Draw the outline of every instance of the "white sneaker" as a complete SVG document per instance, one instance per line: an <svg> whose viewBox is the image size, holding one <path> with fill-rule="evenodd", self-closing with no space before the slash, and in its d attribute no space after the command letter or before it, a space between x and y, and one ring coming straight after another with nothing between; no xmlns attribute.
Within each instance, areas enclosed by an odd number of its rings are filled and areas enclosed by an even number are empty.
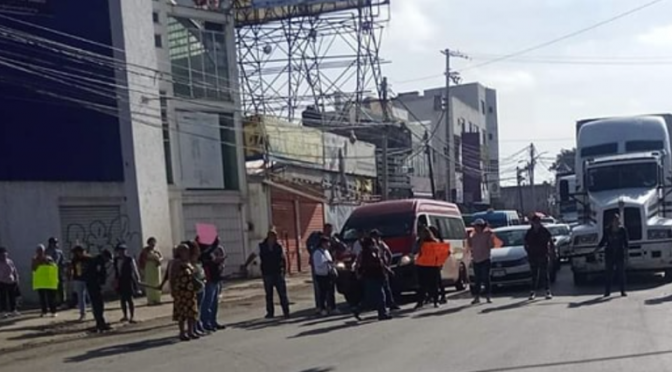
<svg viewBox="0 0 672 372"><path fill-rule="evenodd" d="M22 314L18 311L14 311L11 315L13 317L18 317Z"/></svg>
<svg viewBox="0 0 672 372"><path fill-rule="evenodd" d="M531 292L529 297L528 300L534 300L536 298L536 294L535 292Z"/></svg>
<svg viewBox="0 0 672 372"><path fill-rule="evenodd" d="M548 300L552 299L553 297L551 292L549 290L546 294L546 297L544 297Z"/></svg>

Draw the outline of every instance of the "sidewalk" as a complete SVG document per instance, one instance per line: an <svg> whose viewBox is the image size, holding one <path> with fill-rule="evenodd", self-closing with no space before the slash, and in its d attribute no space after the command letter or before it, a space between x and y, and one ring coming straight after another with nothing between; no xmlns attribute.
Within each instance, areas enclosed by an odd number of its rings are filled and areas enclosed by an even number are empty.
<svg viewBox="0 0 672 372"><path fill-rule="evenodd" d="M30 347L63 342L88 336L87 331L93 327L94 323L90 311L87 312L87 319L80 323L78 310L73 309L60 312L57 318L39 317L39 311L31 311L23 312L21 316L16 318L0 319L0 353ZM118 323L122 316L118 302L106 303L105 318L111 324L115 332L133 329L142 329L149 330L168 325L172 326L172 299L169 294L164 294L163 298L164 304L148 307L144 298L136 299L136 319L139 324ZM262 279L249 279L225 283L225 287L220 298L220 308L224 309L239 306L250 306L250 302L262 299L264 295ZM310 286L310 275L301 274L292 276L287 278L288 293Z"/></svg>

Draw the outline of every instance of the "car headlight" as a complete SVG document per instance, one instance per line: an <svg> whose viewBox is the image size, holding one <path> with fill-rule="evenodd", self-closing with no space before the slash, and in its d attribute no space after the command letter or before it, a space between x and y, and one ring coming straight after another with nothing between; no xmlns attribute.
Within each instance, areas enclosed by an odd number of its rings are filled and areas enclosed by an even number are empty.
<svg viewBox="0 0 672 372"><path fill-rule="evenodd" d="M597 233L593 233L589 234L579 235L574 238L574 244L579 246L584 245L588 245L595 244L597 243L598 235Z"/></svg>
<svg viewBox="0 0 672 372"><path fill-rule="evenodd" d="M412 260L410 256L406 255L402 256L399 262L399 266L404 266L408 265L412 263Z"/></svg>
<svg viewBox="0 0 672 372"><path fill-rule="evenodd" d="M337 268L335 269L341 270L345 270L346 268L346 267L345 263L341 262L337 262L335 266Z"/></svg>
<svg viewBox="0 0 672 372"><path fill-rule="evenodd" d="M658 240L667 239L672 237L672 230L662 229L651 229L653 230L648 230L647 235L648 239L651 240Z"/></svg>

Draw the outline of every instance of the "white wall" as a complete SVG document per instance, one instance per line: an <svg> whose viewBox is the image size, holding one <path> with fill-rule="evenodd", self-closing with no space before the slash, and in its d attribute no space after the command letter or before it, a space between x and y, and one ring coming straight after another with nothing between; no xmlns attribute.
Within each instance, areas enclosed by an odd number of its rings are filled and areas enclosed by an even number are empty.
<svg viewBox="0 0 672 372"><path fill-rule="evenodd" d="M118 95L120 96L119 107L123 159L125 166L125 192L129 205L134 206L128 211L131 224L138 226L144 241L152 235L162 242L171 239L171 229L163 145L160 113L158 79L154 79L150 74L132 73L138 69L130 68L125 71L117 70ZM145 1L110 1L110 10L113 46L125 52L115 52L115 57L130 65L144 66L150 69L157 69L158 65L155 49L154 32L154 25L152 20L153 2Z"/></svg>
<svg viewBox="0 0 672 372"><path fill-rule="evenodd" d="M121 183L75 183L47 182L0 182L0 245L8 248L11 256L20 272L22 278L22 291L29 301L36 299L31 289L31 276L30 263L37 244L46 244L49 237L54 236L63 241L61 234L62 229L59 212L59 206L102 205L116 204L122 206L122 213L129 213L128 205L124 203L124 189Z"/></svg>

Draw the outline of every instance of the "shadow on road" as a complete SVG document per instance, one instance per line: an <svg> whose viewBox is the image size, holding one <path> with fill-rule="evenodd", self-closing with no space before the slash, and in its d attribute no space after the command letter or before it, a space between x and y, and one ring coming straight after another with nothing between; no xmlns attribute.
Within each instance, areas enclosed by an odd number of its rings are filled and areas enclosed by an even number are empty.
<svg viewBox="0 0 672 372"><path fill-rule="evenodd" d="M524 300L505 305L496 307L492 307L484 309L479 313L483 314L487 314L489 313L502 311L511 310L523 307L533 303L535 301L531 301L527 299Z"/></svg>
<svg viewBox="0 0 672 372"><path fill-rule="evenodd" d="M597 363L617 360L621 360L651 357L672 354L672 350L665 350L667 351L648 352L644 353L621 355L617 356L594 358L556 362L522 365L511 367L500 367L489 369L474 370L468 372L492 372L515 371L534 369L548 368L575 365L579 365L593 363Z"/></svg>
<svg viewBox="0 0 672 372"><path fill-rule="evenodd" d="M317 367L315 368L311 368L299 371L300 372L330 372L335 370L335 367Z"/></svg>
<svg viewBox="0 0 672 372"><path fill-rule="evenodd" d="M178 338L173 336L158 339L144 340L132 343L115 345L98 349L90 350L83 354L77 356L65 358L64 363L79 363L95 359L108 357L135 352L140 352L152 349L171 345L180 342Z"/></svg>
<svg viewBox="0 0 672 372"><path fill-rule="evenodd" d="M672 301L672 295L668 295L666 296L650 299L645 300L645 305L658 305L666 303Z"/></svg>
<svg viewBox="0 0 672 372"><path fill-rule="evenodd" d="M457 313L461 311L470 307L472 306L470 305L460 305L462 306L452 307L448 307L437 311L421 313L413 316L412 318L424 318L428 317L441 316Z"/></svg>
<svg viewBox="0 0 672 372"><path fill-rule="evenodd" d="M293 336L288 337L288 339L298 338L303 337L310 336L314 336L324 334L345 329L353 328L373 323L379 321L374 318L370 318L359 321L349 321L340 324L311 330L303 331Z"/></svg>
<svg viewBox="0 0 672 372"><path fill-rule="evenodd" d="M609 302L614 298L610 297L599 296L594 298L579 302L571 302L568 304L568 308L578 308L588 306L596 305Z"/></svg>

